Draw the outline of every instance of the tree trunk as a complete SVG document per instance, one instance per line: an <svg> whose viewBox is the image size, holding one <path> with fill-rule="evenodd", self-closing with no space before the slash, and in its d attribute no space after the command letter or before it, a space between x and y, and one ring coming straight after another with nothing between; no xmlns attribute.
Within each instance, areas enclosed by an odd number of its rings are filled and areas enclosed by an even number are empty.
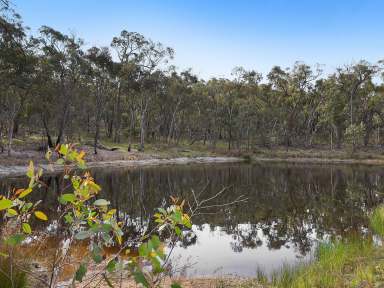
<svg viewBox="0 0 384 288"><path fill-rule="evenodd" d="M134 109L131 109L131 116L130 127L128 137L128 152L130 152L132 148L132 142L133 134L135 127L135 113Z"/></svg>
<svg viewBox="0 0 384 288"><path fill-rule="evenodd" d="M228 150L231 150L232 133L232 125L230 125L229 128L228 144Z"/></svg>
<svg viewBox="0 0 384 288"><path fill-rule="evenodd" d="M114 142L119 143L120 141L120 137L121 119L121 84L119 83L117 95L116 108L115 107L116 113L115 129Z"/></svg>
<svg viewBox="0 0 384 288"><path fill-rule="evenodd" d="M114 126L113 117L114 117L112 114L111 119L109 119L107 120L106 135L108 138L112 138L113 134L113 124Z"/></svg>
<svg viewBox="0 0 384 288"><path fill-rule="evenodd" d="M20 118L16 116L16 117L13 122L14 122L13 132L13 136L17 136L19 129L19 119L17 118Z"/></svg>
<svg viewBox="0 0 384 288"><path fill-rule="evenodd" d="M341 148L341 144L342 134L341 128L338 126L334 126L335 135L336 139L336 148L339 149Z"/></svg>
<svg viewBox="0 0 384 288"><path fill-rule="evenodd" d="M96 111L95 128L94 146L94 154L97 154L97 147L99 139L99 131L100 129L99 130L100 123L99 125L100 119L100 111ZM96 109L99 110L99 108Z"/></svg>
<svg viewBox="0 0 384 288"><path fill-rule="evenodd" d="M10 121L8 131L8 156L11 156L13 138L14 124L14 119L10 119Z"/></svg>
<svg viewBox="0 0 384 288"><path fill-rule="evenodd" d="M55 145L57 146L57 145L61 143L64 133L64 131L66 127L67 120L69 113L69 108L71 100L70 99L71 97L67 94L69 93L64 93L64 95L66 98L64 105L63 113L59 126L58 134Z"/></svg>
<svg viewBox="0 0 384 288"><path fill-rule="evenodd" d="M369 143L371 132L371 128L367 127L364 137L364 146L367 146Z"/></svg>
<svg viewBox="0 0 384 288"><path fill-rule="evenodd" d="M49 131L48 125L46 120L45 115L42 115L42 120L43 124L47 139L47 143L49 148L53 148L53 143L52 138Z"/></svg>
<svg viewBox="0 0 384 288"><path fill-rule="evenodd" d="M145 141L146 125L146 118L148 103L146 103L145 106L144 110L143 110L141 115L140 132L140 142L139 151L144 152Z"/></svg>
<svg viewBox="0 0 384 288"><path fill-rule="evenodd" d="M170 126L167 139L167 141L169 144L172 137L174 130L176 114L178 110L178 108L181 102L181 99L179 98L175 108L172 114L172 117Z"/></svg>

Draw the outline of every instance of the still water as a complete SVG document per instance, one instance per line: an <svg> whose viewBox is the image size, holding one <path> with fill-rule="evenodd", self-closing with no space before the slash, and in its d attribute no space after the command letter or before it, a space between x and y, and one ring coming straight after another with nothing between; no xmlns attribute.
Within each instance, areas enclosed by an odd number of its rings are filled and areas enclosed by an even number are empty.
<svg viewBox="0 0 384 288"><path fill-rule="evenodd" d="M145 229L156 208L167 205L170 196L178 196L184 199L191 199L192 188L201 200L213 196L224 187L228 189L213 204L227 203L243 194L248 200L244 203L211 209L193 219L193 233L175 248L172 254L172 264L175 270L187 276L239 275L244 276L255 276L259 269L269 275L286 264L296 264L310 260L318 242L333 237L342 237L351 233L367 233L368 229L367 215L371 209L383 201L384 171L381 167L353 166L332 166L292 164L231 164L163 166L137 169L107 168L94 170L93 174L96 180L103 188L102 197L110 200L112 206L125 215L124 219L126 235L136 235ZM34 198L43 200L44 211L54 213L60 184L60 177L49 177L45 181L49 186L35 193ZM0 179L1 192L22 184L23 180L19 178Z"/></svg>

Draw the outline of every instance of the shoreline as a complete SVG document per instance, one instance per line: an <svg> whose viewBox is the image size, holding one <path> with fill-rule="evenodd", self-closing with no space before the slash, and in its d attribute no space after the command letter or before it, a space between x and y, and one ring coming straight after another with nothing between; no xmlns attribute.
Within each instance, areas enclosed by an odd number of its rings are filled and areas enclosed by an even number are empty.
<svg viewBox="0 0 384 288"><path fill-rule="evenodd" d="M237 163L244 162L246 159L239 157L232 157L218 156L216 157L180 157L167 159L165 158L157 158L137 160L121 160L101 161L87 162L87 168L93 169L94 168L130 168L145 167L169 165L177 165L200 164L229 163ZM0 178L15 177L19 177L26 174L28 167L27 165L23 166L19 165L11 166L0 165ZM42 168L45 174L58 173L63 171L63 166L55 164L51 165L45 164L35 164L37 168Z"/></svg>
<svg viewBox="0 0 384 288"><path fill-rule="evenodd" d="M292 148L288 150L283 147L277 147L270 149L259 147L255 150L251 151L244 151L236 150L228 151L224 149L209 149L205 146L178 146L166 147L160 144L149 146L145 153L134 150L127 152L127 147L119 145L115 150L107 146L104 146L110 149L99 149L97 154L93 154L93 147L85 144L76 144L76 149L84 151L87 168L131 168L152 166L169 165L208 164L243 162L255 164L270 163L286 163L306 165L354 165L377 166L384 166L384 149L377 147L370 147L359 150L352 154L347 149L342 149L328 150L323 147L315 147L310 149ZM63 165L48 165L43 152L38 150L36 144L32 142L29 146L25 144L20 144L11 157L3 153L0 154L0 178L24 176L27 170L29 160L33 161L36 167L41 167L46 174L53 174L63 171Z"/></svg>
<svg viewBox="0 0 384 288"><path fill-rule="evenodd" d="M308 157L289 157L285 158L281 157L268 157L252 156L250 161L253 163L289 163L308 164L331 165L356 165L379 166L384 166L384 159L354 159L352 158L348 159L330 158Z"/></svg>
<svg viewBox="0 0 384 288"><path fill-rule="evenodd" d="M87 168L132 168L158 166L200 164L236 163L244 162L253 163L282 163L322 165L356 165L379 166L384 166L384 159L341 159L335 158L303 157L268 157L252 156L248 159L244 157L220 156L201 156L199 157L186 157L164 158L155 158L132 160L120 160L98 161L87 162ZM24 175L27 171L27 165L0 165L0 178L13 177L19 177ZM63 171L63 166L55 164L51 165L45 164L35 164L37 168L42 168L45 174L59 173Z"/></svg>

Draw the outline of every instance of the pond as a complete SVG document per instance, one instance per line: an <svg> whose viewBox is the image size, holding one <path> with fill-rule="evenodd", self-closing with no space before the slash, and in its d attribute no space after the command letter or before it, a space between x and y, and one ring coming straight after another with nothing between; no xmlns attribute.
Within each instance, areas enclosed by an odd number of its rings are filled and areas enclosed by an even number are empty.
<svg viewBox="0 0 384 288"><path fill-rule="evenodd" d="M384 171L381 167L357 166L336 166L270 163L256 164L232 164L164 166L132 169L114 168L94 169L93 174L96 180L103 188L102 197L110 200L113 207L124 213L125 232L129 235L134 235L145 229L149 219L156 209L167 204L171 196L178 196L184 199L191 199L192 189L203 199L210 198L226 186L226 191L218 198L214 200L214 204L227 203L241 195L247 197L247 202L230 206L216 207L194 218L193 233L175 248L172 254L172 264L177 272L187 276L220 276L224 275L255 276L259 269L269 275L288 263L293 265L310 260L318 242L331 237L340 237L352 233L367 233L368 229L367 215L372 208L383 201ZM44 179L48 186L35 192L34 198L43 200L43 209L48 212L55 213L60 181L59 177L54 176ZM1 192L24 183L22 178L0 179Z"/></svg>

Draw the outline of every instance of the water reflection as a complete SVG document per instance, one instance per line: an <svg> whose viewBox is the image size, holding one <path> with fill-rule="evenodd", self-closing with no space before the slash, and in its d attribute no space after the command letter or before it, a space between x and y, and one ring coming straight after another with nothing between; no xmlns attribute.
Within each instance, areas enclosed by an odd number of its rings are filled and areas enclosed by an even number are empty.
<svg viewBox="0 0 384 288"><path fill-rule="evenodd" d="M254 275L259 264L268 272L286 262L291 263L307 259L317 240L328 236L343 235L352 231L361 233L367 229L367 220L366 216L370 209L383 200L384 171L378 167L346 166L318 166L283 164L265 164L261 165L239 164L220 164L216 165L157 167L138 169L96 169L93 174L103 188L102 197L108 198L116 208L125 224L126 235L135 236L152 224L147 221L157 207L164 206L171 195L191 200L191 189L197 192L205 190L200 197L207 198L212 196L225 186L229 188L216 203L229 202L240 195L247 197L249 202L230 207L224 207L207 214L198 215L193 221L195 235L189 235L176 251L183 261L195 257L198 263L190 269L189 274L212 274L215 269L222 267L221 272L248 275ZM40 189L34 196L38 199L43 199L44 210L53 213L62 181L59 177L50 177L46 179L48 187ZM5 191L11 187L22 185L23 179L0 179L1 190Z"/></svg>

